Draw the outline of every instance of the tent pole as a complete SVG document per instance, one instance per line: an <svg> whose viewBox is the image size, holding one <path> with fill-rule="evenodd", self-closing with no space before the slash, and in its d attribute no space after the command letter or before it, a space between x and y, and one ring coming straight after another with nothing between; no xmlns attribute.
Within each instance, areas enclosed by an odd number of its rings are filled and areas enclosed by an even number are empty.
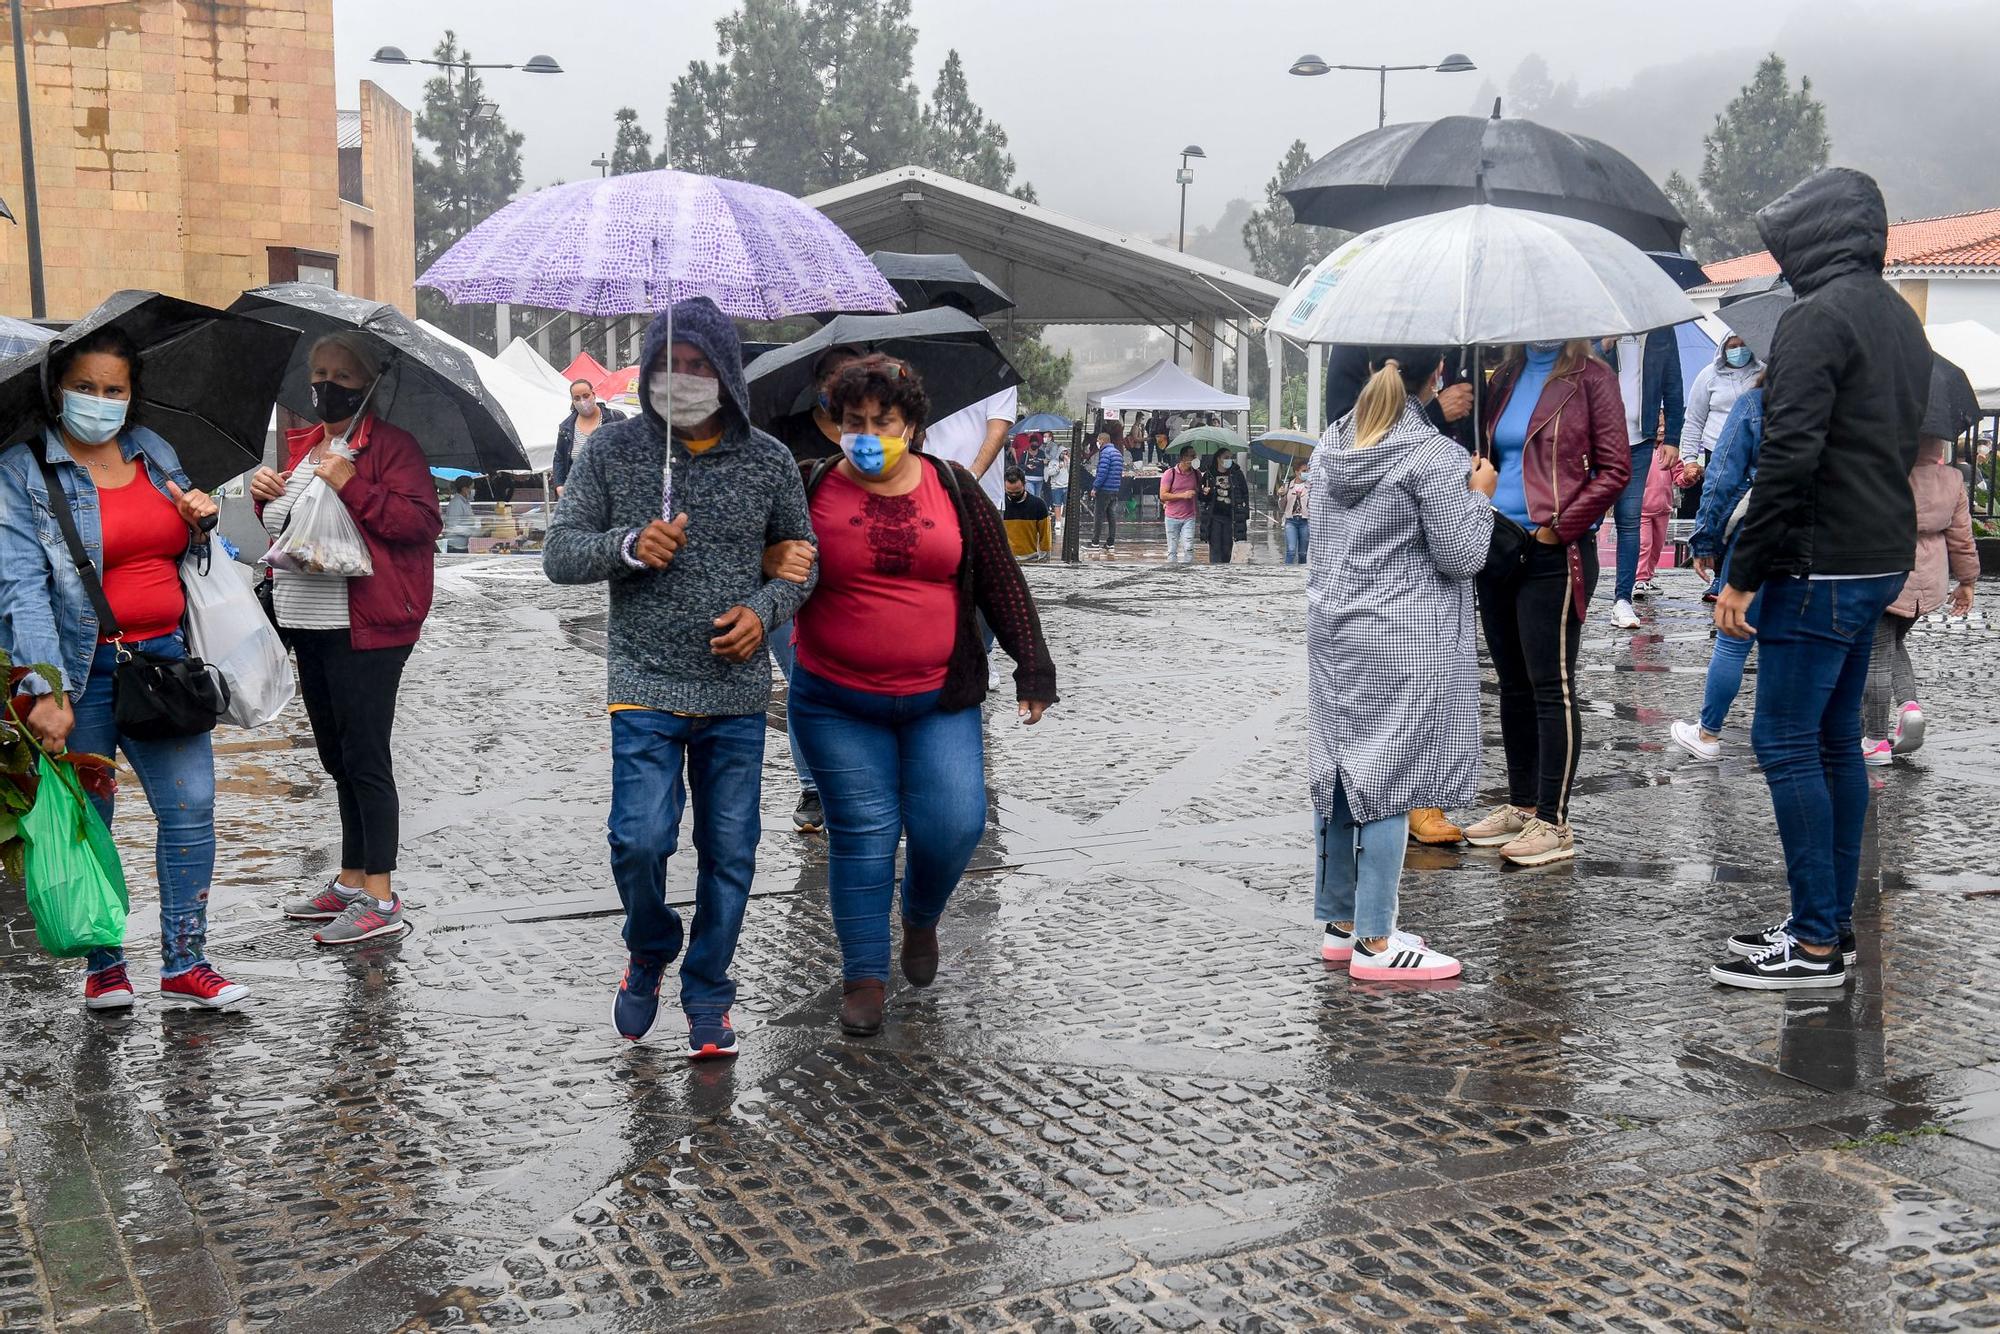
<svg viewBox="0 0 2000 1334"><path fill-rule="evenodd" d="M1083 462L1084 422L1080 419L1072 424L1072 437L1069 450L1063 537L1063 562L1074 565L1080 562L1081 532L1077 517L1078 506L1083 503L1079 488L1083 475Z"/></svg>

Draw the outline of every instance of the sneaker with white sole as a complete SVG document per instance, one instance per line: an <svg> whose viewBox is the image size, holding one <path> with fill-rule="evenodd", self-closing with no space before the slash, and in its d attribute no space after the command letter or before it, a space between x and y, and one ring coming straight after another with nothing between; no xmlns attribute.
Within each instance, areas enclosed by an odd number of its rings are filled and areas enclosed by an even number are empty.
<svg viewBox="0 0 2000 1334"><path fill-rule="evenodd" d="M313 937L315 943L324 946L348 945L398 933L404 929L403 907L399 895L387 905L365 893L344 910L339 917L316 932Z"/></svg>
<svg viewBox="0 0 2000 1334"><path fill-rule="evenodd" d="M1864 764L1873 767L1889 766L1894 762L1894 750L1892 744L1886 740L1874 740L1864 736L1861 741L1861 751Z"/></svg>
<svg viewBox="0 0 2000 1334"><path fill-rule="evenodd" d="M1327 962L1346 962L1352 957L1355 939L1353 932L1341 928L1332 922L1326 922L1324 929L1321 947L1321 958ZM1391 938L1420 949L1428 943L1422 937L1402 932L1391 932Z"/></svg>
<svg viewBox="0 0 2000 1334"><path fill-rule="evenodd" d="M1518 866L1535 867L1573 858L1575 854L1573 834L1569 826L1552 824L1539 818L1529 819L1526 826L1516 838L1502 847L1501 853L1506 860Z"/></svg>
<svg viewBox="0 0 2000 1334"><path fill-rule="evenodd" d="M1615 602L1611 614L1612 626L1622 630L1639 629L1642 623L1631 602L1627 600L1621 599Z"/></svg>
<svg viewBox="0 0 2000 1334"><path fill-rule="evenodd" d="M1779 941L1753 954L1733 958L1710 968L1711 979L1719 984L1755 990L1821 989L1843 986L1848 978L1841 951L1836 949L1823 956L1807 954L1787 932Z"/></svg>
<svg viewBox="0 0 2000 1334"><path fill-rule="evenodd" d="M1710 740L1705 738L1698 724L1676 719L1671 725L1670 732L1672 741L1699 760L1711 762L1719 760L1722 748L1720 739Z"/></svg>
<svg viewBox="0 0 2000 1334"><path fill-rule="evenodd" d="M1382 951L1378 953L1369 950L1365 941L1355 940L1348 969L1350 978L1362 981L1431 981L1457 977L1463 969L1455 958L1430 949L1416 937L1399 932L1392 934Z"/></svg>
<svg viewBox="0 0 2000 1334"><path fill-rule="evenodd" d="M162 978L160 985L162 998L171 1001L177 1000L205 1008L222 1009L248 998L249 989L242 984L228 981L208 963L204 962L172 978Z"/></svg>
<svg viewBox="0 0 2000 1334"><path fill-rule="evenodd" d="M1917 701L1909 701L1902 704L1892 726L1890 739L1893 753L1897 755L1909 754L1922 747L1926 723L1923 710Z"/></svg>
<svg viewBox="0 0 2000 1334"><path fill-rule="evenodd" d="M1518 837L1533 817L1525 814L1512 805L1500 805L1481 820L1465 827L1462 832L1466 842L1472 846L1483 847L1503 846Z"/></svg>
<svg viewBox="0 0 2000 1334"><path fill-rule="evenodd" d="M1730 937L1725 944L1731 954L1746 957L1759 953L1779 943L1789 936L1790 916L1785 921L1764 930L1739 933ZM1856 938L1850 929L1841 933L1840 940L1842 958L1844 965L1853 966L1857 961Z"/></svg>
<svg viewBox="0 0 2000 1334"><path fill-rule="evenodd" d="M366 890L343 887L336 879L317 892L287 902L282 908L286 919L306 921L331 921L336 919L352 905L356 899L365 895Z"/></svg>
<svg viewBox="0 0 2000 1334"><path fill-rule="evenodd" d="M129 1009L134 1005L135 996L126 966L122 961L86 974L84 994L86 1008L92 1010Z"/></svg>

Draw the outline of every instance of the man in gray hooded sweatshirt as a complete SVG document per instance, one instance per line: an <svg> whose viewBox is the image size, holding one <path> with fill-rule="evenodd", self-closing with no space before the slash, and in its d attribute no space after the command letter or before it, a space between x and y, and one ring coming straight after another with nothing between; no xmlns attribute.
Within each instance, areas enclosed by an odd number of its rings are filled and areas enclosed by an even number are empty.
<svg viewBox="0 0 2000 1334"><path fill-rule="evenodd" d="M763 642L787 623L816 584L816 567L803 584L764 578L764 548L781 541L813 540L800 473L784 445L750 425L738 333L714 303L697 296L652 321L644 342L641 415L601 428L575 461L545 541L544 571L557 584L610 583L607 705L612 713L613 797L608 830L613 874L626 912L627 969L614 1006L615 1027L630 1040L644 1036L656 1017L661 978L684 944L681 918L665 901L666 869L690 793L698 858L695 908L680 976L690 1058L735 1056L738 1044L729 1017L736 990L729 972L755 869L769 673Z"/></svg>

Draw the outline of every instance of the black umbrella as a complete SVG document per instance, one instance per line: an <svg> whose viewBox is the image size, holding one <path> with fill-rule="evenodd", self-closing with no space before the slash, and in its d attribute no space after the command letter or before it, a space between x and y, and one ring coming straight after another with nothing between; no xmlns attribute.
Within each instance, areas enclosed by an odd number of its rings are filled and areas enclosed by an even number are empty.
<svg viewBox="0 0 2000 1334"><path fill-rule="evenodd" d="M142 390L138 421L170 442L195 486L207 490L258 465L263 457L270 412L298 336L295 330L150 291L119 291L45 345L0 363L0 422L10 423L6 444L30 437L41 430L50 393L46 378L49 357L99 330L114 326L129 336L140 351Z"/></svg>
<svg viewBox="0 0 2000 1334"><path fill-rule="evenodd" d="M957 254L918 254L878 251L868 255L911 312L931 309L947 296L965 301L974 317L982 319L1013 307L1015 303L1009 296Z"/></svg>
<svg viewBox="0 0 2000 1334"><path fill-rule="evenodd" d="M935 421L1023 381L999 349L993 334L978 321L956 309L942 308L899 315L839 315L809 337L761 356L747 368L753 419L761 424L809 407L816 389L812 373L822 353L831 348L847 346L882 352L908 363L921 379L931 404L930 419Z"/></svg>
<svg viewBox="0 0 2000 1334"><path fill-rule="evenodd" d="M1558 131L1527 120L1499 118L1497 101L1494 117L1454 116L1431 122L1392 125L1352 138L1311 165L1281 189L1300 222L1358 231L1479 202L1570 216L1602 226L1646 250L1678 251L1686 222L1650 177L1621 153L1597 140ZM1484 162L1486 179L1483 196L1477 178Z"/></svg>
<svg viewBox="0 0 2000 1334"><path fill-rule="evenodd" d="M1965 371L1933 350L1928 402L1919 432L1922 436L1955 439L1966 431L1979 414L1978 400ZM1779 318L1795 299L1789 285L1780 281L1760 295L1743 297L1718 309L1717 317L1748 344L1758 359L1768 361Z"/></svg>
<svg viewBox="0 0 2000 1334"><path fill-rule="evenodd" d="M381 345L389 364L368 405L368 411L414 436L430 464L482 473L531 470L507 414L481 382L470 358L461 350L431 336L396 308L313 284L291 282L254 289L240 296L230 309L302 332L276 399L302 416L310 411L309 360L311 345L327 333L359 332Z"/></svg>
<svg viewBox="0 0 2000 1334"><path fill-rule="evenodd" d="M1684 291L1704 285L1709 281L1699 261L1677 252L1661 251L1647 251L1648 256Z"/></svg>
<svg viewBox="0 0 2000 1334"><path fill-rule="evenodd" d="M1752 276L1738 281L1725 290L1719 298L1719 305L1728 306L1751 297L1764 295L1781 289L1789 291L1789 286L1780 272L1774 272L1769 274Z"/></svg>

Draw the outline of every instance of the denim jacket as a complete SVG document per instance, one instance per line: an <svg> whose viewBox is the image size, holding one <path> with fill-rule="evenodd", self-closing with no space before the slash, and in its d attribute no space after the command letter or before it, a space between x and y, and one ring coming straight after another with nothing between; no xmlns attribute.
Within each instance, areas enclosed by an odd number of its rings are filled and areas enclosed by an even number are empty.
<svg viewBox="0 0 2000 1334"><path fill-rule="evenodd" d="M1763 389L1749 387L1737 399L1711 452L1695 529L1688 542L1693 556L1718 561L1735 536L1726 530L1737 507L1754 482L1763 435Z"/></svg>
<svg viewBox="0 0 2000 1334"><path fill-rule="evenodd" d="M99 637L97 618L50 505L46 481L33 453L38 447L55 467L88 557L101 568L102 546L97 488L87 469L76 463L54 428L47 428L39 441L23 441L0 453L0 641L16 666L49 665L60 671L64 690L74 699L82 697ZM185 491L193 488L171 445L146 427L128 427L117 437L125 460L144 455L149 480L165 497L168 478ZM48 694L47 682L31 674L20 687L30 694Z"/></svg>

